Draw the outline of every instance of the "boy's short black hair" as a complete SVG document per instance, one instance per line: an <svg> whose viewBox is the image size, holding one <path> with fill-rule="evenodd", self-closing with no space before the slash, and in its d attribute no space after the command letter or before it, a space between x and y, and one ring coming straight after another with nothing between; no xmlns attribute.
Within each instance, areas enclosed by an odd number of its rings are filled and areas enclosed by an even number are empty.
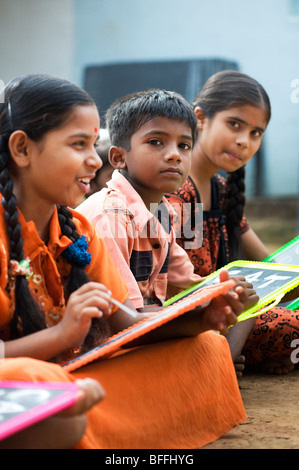
<svg viewBox="0 0 299 470"><path fill-rule="evenodd" d="M192 107L185 99L185 98L176 92L159 89L150 89L146 91L142 91L130 94L116 100L107 111L106 116L106 122L112 146L122 147L129 151L131 138L136 131L147 122L157 117L164 117L188 123L191 129L193 142L195 142L197 135L197 119Z"/></svg>

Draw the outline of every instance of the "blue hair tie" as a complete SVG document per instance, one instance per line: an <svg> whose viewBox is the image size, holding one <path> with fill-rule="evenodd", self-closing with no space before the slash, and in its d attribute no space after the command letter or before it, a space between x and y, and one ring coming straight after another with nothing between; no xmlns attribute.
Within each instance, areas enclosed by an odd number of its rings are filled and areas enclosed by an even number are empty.
<svg viewBox="0 0 299 470"><path fill-rule="evenodd" d="M78 240L68 247L62 252L62 256L72 265L77 265L82 268L85 268L91 261L91 254L87 252L88 246L85 235L82 235Z"/></svg>

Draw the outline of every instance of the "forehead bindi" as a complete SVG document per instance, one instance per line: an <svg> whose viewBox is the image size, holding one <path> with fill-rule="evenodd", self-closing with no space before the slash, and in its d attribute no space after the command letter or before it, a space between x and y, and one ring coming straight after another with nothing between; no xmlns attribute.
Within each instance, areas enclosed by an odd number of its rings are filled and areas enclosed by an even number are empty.
<svg viewBox="0 0 299 470"><path fill-rule="evenodd" d="M84 134L89 137L94 138L99 135L100 122L98 113L97 109L93 106L78 106L73 112L70 116L68 121L61 129L66 131L69 135L78 134Z"/></svg>

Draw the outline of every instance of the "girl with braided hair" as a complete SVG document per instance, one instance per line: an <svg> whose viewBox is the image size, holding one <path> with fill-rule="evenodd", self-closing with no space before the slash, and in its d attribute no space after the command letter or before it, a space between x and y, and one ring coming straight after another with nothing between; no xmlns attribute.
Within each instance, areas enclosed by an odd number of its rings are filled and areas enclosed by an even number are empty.
<svg viewBox="0 0 299 470"><path fill-rule="evenodd" d="M197 274L205 276L233 261L240 259L261 261L270 253L249 225L244 214L245 198L245 165L256 154L262 143L262 138L271 116L271 107L269 97L261 84L247 75L237 71L225 70L215 74L208 79L194 100L193 106L198 122L198 138L194 147L191 170L188 178L179 190L167 196L178 212L183 211L184 203L189 203L190 213L186 210L184 215L189 214L192 234L188 233L189 239L184 234L184 227L181 223L187 223L181 213L177 220L178 243L186 250ZM246 363L272 373L287 373L294 367L290 359L292 340L299 336L299 325L296 313L279 306L254 319L235 325L229 332L231 344L235 343L231 337L235 335L236 351L234 357L242 362L246 356ZM196 211L202 210L202 223L195 227ZM238 362L238 367L241 371L245 366ZM226 177L218 173L222 170Z"/></svg>
<svg viewBox="0 0 299 470"><path fill-rule="evenodd" d="M0 380L72 381L89 377L101 384L107 395L102 403L103 393L98 392L97 403L88 413L86 430L77 448L195 448L211 442L244 420L246 416L226 341L212 330L225 328L234 323L247 301L247 293L241 285L205 306L191 311L159 328L145 338L148 344L124 350L107 359L93 362L70 373L60 365L78 353L97 345L105 338L124 329L145 318L145 314L136 310L130 302L128 288L112 260L105 243L85 217L73 209L90 190L90 181L102 164L95 147L98 139L100 124L98 110L87 93L65 80L45 75L26 75L10 82L4 90L5 99L0 108L0 339L5 344L5 359L0 362ZM130 307L135 315L130 315L113 304L112 298ZM196 122L191 108L190 115L196 131ZM223 280L227 280L228 273L224 273Z"/></svg>
<svg viewBox="0 0 299 470"><path fill-rule="evenodd" d="M1 266L1 275L4 280L7 276L9 281L2 295L4 304L14 312L10 322L6 324L2 332L3 339L15 340L43 330L48 335L47 325L56 326L74 315L66 305L72 293L78 290L78 295L88 289L82 286L89 281L89 271L93 264L88 248L92 234L84 231L84 221L74 221L72 210L68 209L78 202L89 189L89 181L100 166L101 162L94 148L99 133L99 120L97 111L92 101L86 93L58 79L37 75L30 75L11 82L5 90L5 101L1 115L0 168L1 214L5 221L1 228L2 249L9 254L9 267ZM70 341L69 347L74 347L82 342L89 348L99 340L109 335L108 318L111 312L108 289L102 284L96 286L88 285L89 294L88 309L95 302L99 313L92 314L91 329L88 320L81 330L74 328L74 322L67 323L70 339L63 333L64 340ZM35 346L32 339L29 355L49 359L60 352L59 341L49 341L45 336L42 354L35 352ZM10 341L6 347L6 355L19 355L20 341ZM52 242L51 232L55 229L61 232L62 239ZM121 301L126 300L126 288L121 287ZM39 254L33 245L36 241L40 244ZM58 270L53 264L53 255L57 258ZM55 292L54 298L46 297L46 293ZM40 343L38 338L37 349Z"/></svg>

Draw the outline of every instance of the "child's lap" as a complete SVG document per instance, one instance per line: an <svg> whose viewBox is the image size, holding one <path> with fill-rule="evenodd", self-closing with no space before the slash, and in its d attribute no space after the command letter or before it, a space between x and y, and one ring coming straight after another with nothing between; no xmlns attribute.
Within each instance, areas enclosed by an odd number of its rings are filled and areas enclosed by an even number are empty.
<svg viewBox="0 0 299 470"><path fill-rule="evenodd" d="M106 391L106 398L88 412L88 427L79 447L91 448L193 448L201 446L217 438L233 426L246 418L229 349L226 339L213 332L207 332L195 337L161 342L127 351L108 359L93 362L71 373L58 365L26 358L6 360L0 365L0 379L18 380L72 381L78 378L91 377L97 379Z"/></svg>
<svg viewBox="0 0 299 470"><path fill-rule="evenodd" d="M201 446L217 438L226 430L244 419L245 413L238 386L235 371L226 339L213 332L208 332L196 337L161 342L136 349L116 357L89 365L71 374L77 377L90 376L99 380L107 393L105 399L91 418L101 423L104 430L102 445L108 448L171 448L188 448Z"/></svg>

